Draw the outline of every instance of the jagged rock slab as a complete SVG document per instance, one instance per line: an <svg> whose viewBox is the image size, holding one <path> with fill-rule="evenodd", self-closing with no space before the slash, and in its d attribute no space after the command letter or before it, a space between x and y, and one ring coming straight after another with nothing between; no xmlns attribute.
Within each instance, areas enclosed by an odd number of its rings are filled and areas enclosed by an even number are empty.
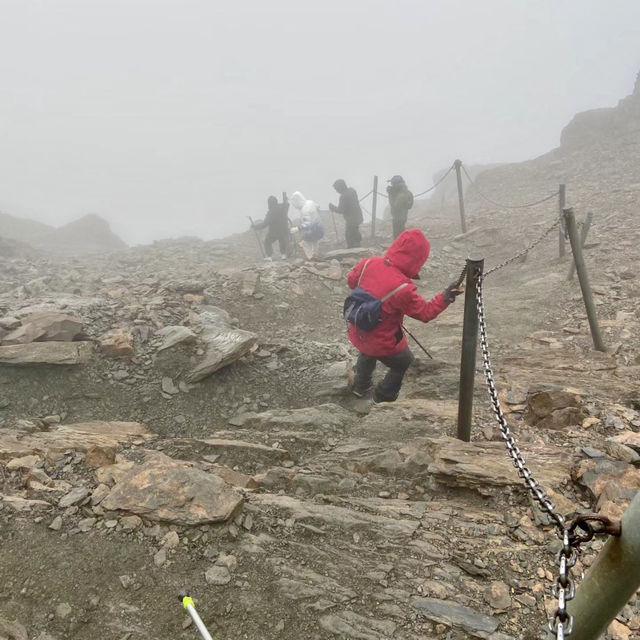
<svg viewBox="0 0 640 640"><path fill-rule="evenodd" d="M499 621L493 617L485 615L451 601L428 598L415 598L412 602L412 607L434 622L438 622L446 625L460 627L475 637L485 638L496 630L499 625Z"/></svg>
<svg viewBox="0 0 640 640"><path fill-rule="evenodd" d="M196 341L196 334L187 327L178 325L173 325L171 326L167 326L157 331L156 335L157 335L163 338L163 342L158 348L158 352L160 352L173 347L179 344L190 344Z"/></svg>
<svg viewBox="0 0 640 640"><path fill-rule="evenodd" d="M184 525L197 525L209 523L222 522L232 517L243 501L242 495L216 475L196 469L181 461L176 461L161 454L155 454L142 464L137 464L117 482L115 486L103 501L102 506L108 510L124 511L155 521L161 521Z"/></svg>
<svg viewBox="0 0 640 640"><path fill-rule="evenodd" d="M397 519L366 513L358 512L350 508L307 502L288 496L264 494L255 494L250 497L250 503L261 508L282 510L287 513L288 517L296 521L304 522L308 521L320 523L342 529L356 529L365 530L375 535L390 538L409 538L414 534L420 525L418 520Z"/></svg>
<svg viewBox="0 0 640 640"><path fill-rule="evenodd" d="M94 447L114 447L118 445L140 439L147 440L152 438L153 434L147 430L144 425L134 422L89 422L66 425L56 425L51 427L49 431L31 432L18 429L0 429L0 459L7 459L36 454L46 455L52 452L61 452L72 450L85 452Z"/></svg>
<svg viewBox="0 0 640 640"><path fill-rule="evenodd" d="M9 365L38 365L42 364L65 365L75 365L86 364L90 359L92 352L92 343L88 342L33 342L35 343L0 346L0 364Z"/></svg>
<svg viewBox="0 0 640 640"><path fill-rule="evenodd" d="M331 364L323 370L316 382L316 386L314 394L317 397L322 397L340 395L346 394L350 389L354 378L352 362L347 360L336 362Z"/></svg>
<svg viewBox="0 0 640 640"><path fill-rule="evenodd" d="M351 638L359 640L379 640L392 637L397 626L392 622L388 620L379 620L363 616L349 610L345 610L334 614L328 614L320 618L320 626L327 631L342 638Z"/></svg>
<svg viewBox="0 0 640 640"><path fill-rule="evenodd" d="M340 249L327 252L324 257L327 260L335 259L339 259L347 257L363 257L370 256L375 254L374 250L370 248L355 247L348 249Z"/></svg>
<svg viewBox="0 0 640 640"><path fill-rule="evenodd" d="M438 439L432 439L425 446L435 461L427 469L438 481L448 485L472 488L484 494L489 494L497 488L508 486L520 486L522 482L502 442L474 442L468 443L452 438L445 437ZM555 447L526 443L521 452L534 476L544 487L557 488L570 479L571 457L565 450Z"/></svg>
<svg viewBox="0 0 640 640"><path fill-rule="evenodd" d="M82 332L83 325L82 321L68 314L57 312L43 312L28 316L22 321L22 325L14 330L3 338L2 343L6 345L25 344L37 341L57 341L70 342L77 338Z"/></svg>
<svg viewBox="0 0 640 640"><path fill-rule="evenodd" d="M303 430L314 430L345 426L351 421L352 417L350 413L336 404L324 404L311 407L288 410L276 410L259 413L247 413L240 416L238 421L234 422L234 425L259 429L293 428Z"/></svg>
<svg viewBox="0 0 640 640"><path fill-rule="evenodd" d="M204 328L200 336L206 347L206 352L204 358L186 377L189 382L198 382L218 370L225 367L247 354L256 343L257 337L254 333L231 327L228 313L221 309L211 307L200 315L200 322Z"/></svg>

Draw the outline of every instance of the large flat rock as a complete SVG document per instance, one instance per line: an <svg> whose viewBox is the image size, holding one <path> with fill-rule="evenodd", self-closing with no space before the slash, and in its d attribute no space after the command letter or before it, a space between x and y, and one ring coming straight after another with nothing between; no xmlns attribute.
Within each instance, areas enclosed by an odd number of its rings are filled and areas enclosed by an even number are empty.
<svg viewBox="0 0 640 640"><path fill-rule="evenodd" d="M515 468L503 442L472 442L468 443L449 437L429 440L425 447L434 460L427 469L438 481L448 485L472 488L484 494L488 494L497 489L507 486L518 486L524 484ZM572 458L566 450L548 445L538 445L527 443L521 447L521 453L535 478L546 488L559 488L570 479Z"/></svg>
<svg viewBox="0 0 640 640"><path fill-rule="evenodd" d="M460 627L475 637L487 638L487 634L493 633L499 625L499 620L493 617L485 615L451 601L428 598L415 598L412 603L413 607L432 621L444 624L448 626Z"/></svg>
<svg viewBox="0 0 640 640"><path fill-rule="evenodd" d="M154 454L141 464L137 464L125 475L120 479L101 504L105 509L122 511L138 515L150 520L169 522L181 525L197 525L209 523L223 522L230 518L243 501L242 494L235 490L217 475L196 469L184 462L174 460L162 454Z"/></svg>
<svg viewBox="0 0 640 640"><path fill-rule="evenodd" d="M42 364L65 365L77 365L87 363L92 355L92 342L33 342L35 343L0 346L0 364L9 365L38 365Z"/></svg>
<svg viewBox="0 0 640 640"><path fill-rule="evenodd" d="M6 428L0 429L0 459L9 459L34 454L46 455L52 452L61 452L72 450L85 452L93 447L113 447L140 439L151 439L154 435L147 430L145 426L136 422L98 422L91 422L52 426L49 431L29 432L23 429L12 429Z"/></svg>

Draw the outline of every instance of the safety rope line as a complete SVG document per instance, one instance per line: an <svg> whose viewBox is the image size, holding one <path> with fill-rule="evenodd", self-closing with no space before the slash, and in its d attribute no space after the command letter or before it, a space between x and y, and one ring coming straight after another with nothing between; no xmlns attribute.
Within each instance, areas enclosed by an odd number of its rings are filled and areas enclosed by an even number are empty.
<svg viewBox="0 0 640 640"><path fill-rule="evenodd" d="M435 183L429 188L417 194L414 194L414 198L420 197L432 191L438 187L448 176L454 168L456 164L452 164L443 176Z"/></svg>
<svg viewBox="0 0 640 640"><path fill-rule="evenodd" d="M478 188L477 184L470 175L463 164L460 164L465 175L480 197L491 204L498 207L508 209L522 209L536 206L550 200L558 196L559 190L539 200L525 204L513 205L501 203L494 200L487 196Z"/></svg>
<svg viewBox="0 0 640 640"><path fill-rule="evenodd" d="M360 203L368 197L373 193L373 190L370 190L367 194L359 199L359 201Z"/></svg>
<svg viewBox="0 0 640 640"><path fill-rule="evenodd" d="M560 219L558 217L542 234L521 251L488 270L484 274L485 277L497 271L523 257L526 255L551 233L551 231L557 227L560 223Z"/></svg>

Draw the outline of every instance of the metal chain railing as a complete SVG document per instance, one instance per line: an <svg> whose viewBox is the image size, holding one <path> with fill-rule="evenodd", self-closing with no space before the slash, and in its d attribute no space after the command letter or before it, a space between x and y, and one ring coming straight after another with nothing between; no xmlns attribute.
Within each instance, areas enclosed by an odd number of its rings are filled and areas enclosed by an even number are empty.
<svg viewBox="0 0 640 640"><path fill-rule="evenodd" d="M549 623L549 627L556 636L556 640L562 640L572 632L573 618L567 613L566 603L575 596L575 584L570 574L571 568L575 565L580 541L575 538L570 538L564 517L557 512L555 506L529 469L512 435L501 408L495 385L488 345L482 284L484 279L481 273L477 275L476 298L484 372L492 408L500 429L501 436L505 442L507 450L519 475L524 481L533 498L554 523L563 544L559 554L559 567L555 590L558 601L557 607Z"/></svg>
<svg viewBox="0 0 640 640"><path fill-rule="evenodd" d="M492 204L501 208L510 209L520 209L529 208L541 204L558 196L559 191L557 191L536 201L518 205L511 205L498 202L490 198L479 189L476 183L470 175L463 164L460 165L465 175L469 181L474 187L478 195L483 199Z"/></svg>
<svg viewBox="0 0 640 640"><path fill-rule="evenodd" d="M493 273L514 262L523 257L527 254L547 237L560 223L560 219L558 217L542 234L521 251L488 270L484 273L484 277Z"/></svg>
<svg viewBox="0 0 640 640"><path fill-rule="evenodd" d="M455 166L453 163L450 167L442 177L429 188L419 193L414 194L414 198L420 197L436 189L448 176L454 168Z"/></svg>

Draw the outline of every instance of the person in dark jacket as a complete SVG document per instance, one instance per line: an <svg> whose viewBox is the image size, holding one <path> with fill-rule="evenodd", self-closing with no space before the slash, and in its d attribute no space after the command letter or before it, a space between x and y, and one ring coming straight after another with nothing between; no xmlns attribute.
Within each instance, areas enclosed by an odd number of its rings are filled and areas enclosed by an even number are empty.
<svg viewBox="0 0 640 640"><path fill-rule="evenodd" d="M405 229L409 210L413 207L414 199L413 195L409 190L402 176L396 175L391 178L387 187L387 192L389 200L390 212L392 220L393 236L395 240Z"/></svg>
<svg viewBox="0 0 640 640"><path fill-rule="evenodd" d="M418 273L429 256L430 244L420 229L411 229L400 234L383 257L364 258L351 270L347 277L349 289L360 287L373 296L380 299L401 285L406 285L382 303L382 319L372 331L364 331L350 323L347 337L360 353L356 365L352 393L358 397L364 397L372 388L372 377L378 360L389 369L384 378L375 388L373 398L375 402L392 402L397 399L406 370L414 360L402 328L404 315L426 322L434 319L449 306L462 291L452 284L428 301L418 294L416 286L411 281L418 278Z"/></svg>
<svg viewBox="0 0 640 640"><path fill-rule="evenodd" d="M289 234L289 221L288 216L289 204L286 198L280 204L275 196L270 196L267 201L268 205L268 210L264 220L253 225L257 229L268 229L264 242L264 246L266 255L266 260L271 260L273 252L273 243L278 240L280 252L283 260L287 258Z"/></svg>
<svg viewBox="0 0 640 640"><path fill-rule="evenodd" d="M360 247L362 239L359 229L359 225L363 222L363 217L356 190L347 186L344 180L339 179L334 182L333 187L340 195L338 207L329 203L329 208L331 212L339 213L344 216L345 224L345 232L347 248Z"/></svg>

